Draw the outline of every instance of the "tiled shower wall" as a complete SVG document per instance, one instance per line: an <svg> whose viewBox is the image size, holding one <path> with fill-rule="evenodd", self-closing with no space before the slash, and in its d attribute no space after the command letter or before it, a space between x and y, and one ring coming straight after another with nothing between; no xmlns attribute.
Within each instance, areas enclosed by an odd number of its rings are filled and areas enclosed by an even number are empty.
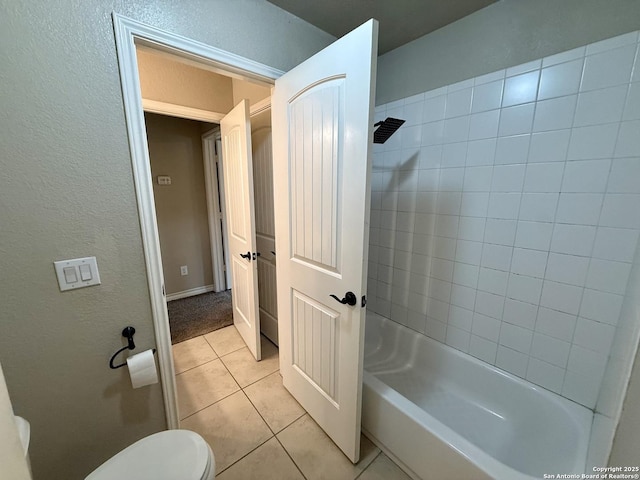
<svg viewBox="0 0 640 480"><path fill-rule="evenodd" d="M640 226L640 70L636 32L376 107L377 120L389 116L407 120L396 134L374 150L368 291L369 309L591 408L595 406L618 320L638 238Z"/></svg>

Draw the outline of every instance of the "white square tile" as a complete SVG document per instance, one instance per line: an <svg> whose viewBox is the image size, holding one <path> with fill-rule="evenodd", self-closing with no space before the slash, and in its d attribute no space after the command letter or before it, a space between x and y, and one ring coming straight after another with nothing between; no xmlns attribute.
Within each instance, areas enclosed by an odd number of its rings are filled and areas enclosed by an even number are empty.
<svg viewBox="0 0 640 480"><path fill-rule="evenodd" d="M484 244L482 253L481 266L503 271L509 271L513 249L512 247L489 244Z"/></svg>
<svg viewBox="0 0 640 480"><path fill-rule="evenodd" d="M540 300L540 296L543 284L542 279L514 274L510 274L507 292L507 296L512 299L532 304L538 304Z"/></svg>
<svg viewBox="0 0 640 480"><path fill-rule="evenodd" d="M559 197L559 195L554 193L523 193L520 207L519 220L524 220L540 222L553 222L554 220Z"/></svg>
<svg viewBox="0 0 640 480"><path fill-rule="evenodd" d="M505 299L505 306L503 316L503 321L526 328L530 330L534 330L538 310L538 306L509 298Z"/></svg>
<svg viewBox="0 0 640 480"><path fill-rule="evenodd" d="M456 262L455 263L453 274L453 283L459 285L466 286L472 288L476 288L478 279L479 267L476 265L472 265Z"/></svg>
<svg viewBox="0 0 640 480"><path fill-rule="evenodd" d="M498 349L496 361L496 366L505 370L513 374L525 378L529 356L524 354L503 346L499 346Z"/></svg>
<svg viewBox="0 0 640 480"><path fill-rule="evenodd" d="M542 66L545 67L567 62L578 59L584 57L586 48L583 46L578 48L556 54L543 58Z"/></svg>
<svg viewBox="0 0 640 480"><path fill-rule="evenodd" d="M447 326L446 323L440 322L436 320L427 318L425 331L426 335L442 343L445 343Z"/></svg>
<svg viewBox="0 0 640 480"><path fill-rule="evenodd" d="M640 195L628 194L606 194L604 200L602 211L600 218L600 226L627 228L640 228Z"/></svg>
<svg viewBox="0 0 640 480"><path fill-rule="evenodd" d="M435 97L427 99L424 101L422 122L425 123L433 122L443 120L445 117L446 95L440 95Z"/></svg>
<svg viewBox="0 0 640 480"><path fill-rule="evenodd" d="M446 332L446 338L445 343L450 346L466 353L468 351L470 339L470 333L464 330L457 328L453 326L449 325Z"/></svg>
<svg viewBox="0 0 640 480"><path fill-rule="evenodd" d="M525 167L524 163L519 165L500 165L494 166L491 189L492 192L521 192L523 184L525 171Z"/></svg>
<svg viewBox="0 0 640 480"><path fill-rule="evenodd" d="M404 98L403 104L406 106L415 103L424 102L425 97L425 93L424 92Z"/></svg>
<svg viewBox="0 0 640 480"><path fill-rule="evenodd" d="M523 190L524 192L535 193L560 192L561 185L565 166L565 162L552 162L550 163L532 163L527 165L525 180Z"/></svg>
<svg viewBox="0 0 640 480"><path fill-rule="evenodd" d="M403 149L416 149L420 147L421 143L422 125L407 126L403 125L397 133L401 133L401 145ZM417 155L414 157L417 158Z"/></svg>
<svg viewBox="0 0 640 480"><path fill-rule="evenodd" d="M456 238L457 236L458 223L459 217L454 215L437 215L436 218L435 235L450 238Z"/></svg>
<svg viewBox="0 0 640 480"><path fill-rule="evenodd" d="M565 370L549 363L539 360L536 358L530 358L527 371L526 379L531 382L554 392L561 393L565 372Z"/></svg>
<svg viewBox="0 0 640 480"><path fill-rule="evenodd" d="M524 275L539 278L543 278L545 275L545 266L547 263L547 252L527 249L515 248L513 252L513 256L511 266L511 272L520 275Z"/></svg>
<svg viewBox="0 0 640 480"><path fill-rule="evenodd" d="M631 77L632 69L636 47L635 45L630 45L613 50L609 50L605 52L588 56L586 57L582 82L581 87L581 91L590 90L628 83Z"/></svg>
<svg viewBox="0 0 640 480"><path fill-rule="evenodd" d="M423 113L424 101L420 101L412 103L405 104L403 108L403 114L402 118L405 120L405 124L402 126L411 126L420 125L424 123L423 118Z"/></svg>
<svg viewBox="0 0 640 480"><path fill-rule="evenodd" d="M450 118L469 114L471 109L471 101L473 89L471 88L467 88L447 94L445 113L445 118Z"/></svg>
<svg viewBox="0 0 640 480"><path fill-rule="evenodd" d="M408 309L412 311L421 313L426 315L427 308L427 304L428 300L426 296L413 292L409 292L408 305L407 304Z"/></svg>
<svg viewBox="0 0 640 480"><path fill-rule="evenodd" d="M449 309L450 306L448 302L443 302L435 299L431 299L428 303L427 310L427 317L446 323L448 319Z"/></svg>
<svg viewBox="0 0 640 480"><path fill-rule="evenodd" d="M397 301L401 301L394 293L393 298L391 305L391 314L389 318L395 322L408 327L408 308L400 303L394 303Z"/></svg>
<svg viewBox="0 0 640 480"><path fill-rule="evenodd" d="M567 370L585 375L591 375L595 382L599 382L604 374L608 357L601 353L573 344L568 361Z"/></svg>
<svg viewBox="0 0 640 480"><path fill-rule="evenodd" d="M459 221L458 238L467 240L478 241L482 241L484 237L486 218L461 216Z"/></svg>
<svg viewBox="0 0 640 480"><path fill-rule="evenodd" d="M396 216L396 230L402 232L409 232L413 233L415 216L414 214L407 212L401 212L399 211Z"/></svg>
<svg viewBox="0 0 640 480"><path fill-rule="evenodd" d="M590 263L586 286L591 289L623 295L625 294L627 283L631 269L631 264L627 263L617 262L592 258Z"/></svg>
<svg viewBox="0 0 640 480"><path fill-rule="evenodd" d="M554 97L558 97L577 93L579 89L583 66L583 58L581 57L575 60L542 69L540 83L540 87L537 99L542 100Z"/></svg>
<svg viewBox="0 0 640 480"><path fill-rule="evenodd" d="M443 281L435 278L431 278L428 283L427 294L429 297L434 298L441 301L448 302L450 301L451 290L452 286L451 282Z"/></svg>
<svg viewBox="0 0 640 480"><path fill-rule="evenodd" d="M623 300L623 296L599 291L595 290L585 289L580 309L580 316L585 318L612 325L616 325L620 316Z"/></svg>
<svg viewBox="0 0 640 480"><path fill-rule="evenodd" d="M438 214L451 215L459 215L462 195L460 192L450 191L439 191L437 198L437 202L436 211ZM437 228L436 229L436 234L439 234ZM442 235L445 236L450 236L448 235Z"/></svg>
<svg viewBox="0 0 640 480"><path fill-rule="evenodd" d="M539 69L531 72L507 78L505 82L502 106L506 107L535 101L538 89Z"/></svg>
<svg viewBox="0 0 640 480"><path fill-rule="evenodd" d="M639 48L636 52L634 63L635 67L632 74L631 82L636 82L640 81L640 68L638 68L638 65L640 65L640 50Z"/></svg>
<svg viewBox="0 0 640 480"><path fill-rule="evenodd" d="M476 85L473 90L472 113L476 113L500 108L503 88L503 80L499 80L480 85Z"/></svg>
<svg viewBox="0 0 640 480"><path fill-rule="evenodd" d="M618 158L612 160L611 169L608 180L607 189L607 193L640 193L640 184L637 180L640 176L640 158Z"/></svg>
<svg viewBox="0 0 640 480"><path fill-rule="evenodd" d="M574 122L574 127L602 124L606 123L619 122L622 118L627 92L627 84L619 86L579 93Z"/></svg>
<svg viewBox="0 0 640 480"><path fill-rule="evenodd" d="M472 77L471 79L463 80L447 86L447 92L449 93L468 88L472 87L474 83L474 79Z"/></svg>
<svg viewBox="0 0 640 480"><path fill-rule="evenodd" d="M500 117L500 110L492 110L479 113L472 114L470 118L469 131L469 140L475 140L489 138L497 136L499 119Z"/></svg>
<svg viewBox="0 0 640 480"><path fill-rule="evenodd" d="M569 129L535 133L531 137L531 145L528 160L529 163L547 162L558 162L566 160L571 132Z"/></svg>
<svg viewBox="0 0 640 480"><path fill-rule="evenodd" d="M528 354L530 350L533 335L532 331L519 326L506 323L502 323L499 344L523 353Z"/></svg>
<svg viewBox="0 0 640 480"><path fill-rule="evenodd" d="M611 325L602 323L579 317L574 335L573 342L575 344L604 355L608 356L615 332L615 327Z"/></svg>
<svg viewBox="0 0 640 480"><path fill-rule="evenodd" d="M489 199L489 192L469 192L462 194L462 198L460 214L463 216L480 217L486 217Z"/></svg>
<svg viewBox="0 0 640 480"><path fill-rule="evenodd" d="M442 152L442 159L441 164L443 168L460 167L465 166L467 150L467 142L457 142L459 143L444 144Z"/></svg>
<svg viewBox="0 0 640 480"><path fill-rule="evenodd" d="M539 333L535 333L533 339L531 350L531 355L534 357L562 368L566 368L567 363L569 356L571 345L570 343Z"/></svg>
<svg viewBox="0 0 640 480"><path fill-rule="evenodd" d="M611 163L611 160L592 160L567 162L566 165L562 185L562 192L578 192L599 193L605 191Z"/></svg>
<svg viewBox="0 0 640 480"><path fill-rule="evenodd" d="M471 167L466 169L464 181L464 192L470 192L475 191L477 192L490 191L491 187L491 181L493 170L493 166L482 166L480 167Z"/></svg>
<svg viewBox="0 0 640 480"><path fill-rule="evenodd" d="M596 403L600 387L599 383L594 382L591 376L584 376L574 372L567 371L562 390L562 395L588 408L593 409Z"/></svg>
<svg viewBox="0 0 640 480"><path fill-rule="evenodd" d="M418 161L420 169L434 169L439 167L441 162L442 154L442 144L436 145L424 146L420 148ZM423 139L423 145L424 143L424 136Z"/></svg>
<svg viewBox="0 0 640 480"><path fill-rule="evenodd" d="M410 310L409 309L407 317L407 327L420 333L425 334L426 328L427 317L423 313Z"/></svg>
<svg viewBox="0 0 640 480"><path fill-rule="evenodd" d="M428 170L419 170L418 172L417 191L437 191L438 186L439 182L440 170L438 169L432 169ZM384 196L383 198L383 206L384 204Z"/></svg>
<svg viewBox="0 0 640 480"><path fill-rule="evenodd" d="M640 119L640 83L636 83L629 84L629 89L623 114L623 120L635 120ZM640 70L640 66L635 69Z"/></svg>
<svg viewBox="0 0 640 480"><path fill-rule="evenodd" d="M503 219L516 219L518 216L518 212L520 204L521 194L519 193L491 193L489 199L488 217Z"/></svg>
<svg viewBox="0 0 640 480"><path fill-rule="evenodd" d="M478 289L487 292L502 296L506 295L508 279L508 272L500 271L482 267L480 270L478 282Z"/></svg>
<svg viewBox="0 0 640 480"><path fill-rule="evenodd" d="M516 247L540 250L548 250L551 242L553 227L552 223L522 221L518 221L515 243Z"/></svg>
<svg viewBox="0 0 640 480"><path fill-rule="evenodd" d="M468 353L490 364L494 364L495 362L497 350L497 343L485 339L476 335L471 335L469 349Z"/></svg>
<svg viewBox="0 0 640 480"><path fill-rule="evenodd" d="M620 261L621 262L632 262L634 258L639 234L638 230L609 228L607 227L599 227L596 236L593 252L593 256L600 259Z"/></svg>
<svg viewBox="0 0 640 480"><path fill-rule="evenodd" d="M435 89L424 92L424 96L425 100L431 99L439 96L446 95L447 91L447 87L446 85Z"/></svg>
<svg viewBox="0 0 640 480"><path fill-rule="evenodd" d="M533 131L537 132L570 128L573 122L577 98L576 94L570 96L560 97L547 100L539 101L536 107L535 117L533 125Z"/></svg>
<svg viewBox="0 0 640 480"><path fill-rule="evenodd" d="M468 142L468 145L466 161L466 166L472 166L493 165L496 151L496 138L489 138L487 139L477 140Z"/></svg>
<svg viewBox="0 0 640 480"><path fill-rule="evenodd" d="M443 142L446 143L460 142L468 140L469 130L470 116L457 117L445 120L444 127Z"/></svg>
<svg viewBox="0 0 640 480"><path fill-rule="evenodd" d="M457 262L465 263L473 265L479 265L481 257L482 249L482 243L478 242L474 242L465 240L457 240L456 245L456 254L455 258Z"/></svg>
<svg viewBox="0 0 640 480"><path fill-rule="evenodd" d="M430 275L441 280L446 281L453 281L453 276L454 262L451 260L439 258L431 258L431 266ZM448 238L448 243L452 243ZM455 244L453 246L455 249Z"/></svg>
<svg viewBox="0 0 640 480"><path fill-rule="evenodd" d="M530 135L528 134L503 137L498 138L495 156L495 165L506 164L523 164L527 162L527 158L529 151Z"/></svg>
<svg viewBox="0 0 640 480"><path fill-rule="evenodd" d="M597 225L601 208L604 198L604 194L568 193L561 193L560 195L556 217L556 222L587 225Z"/></svg>
<svg viewBox="0 0 640 480"><path fill-rule="evenodd" d="M542 333L564 341L571 342L577 320L577 316L540 306L538 313L535 329L536 332Z"/></svg>
<svg viewBox="0 0 640 480"><path fill-rule="evenodd" d="M616 142L616 138L618 131L618 123L575 128L572 131L567 158L570 160L581 160L603 158L608 158L612 156Z"/></svg>
<svg viewBox="0 0 640 480"><path fill-rule="evenodd" d="M585 282L590 259L586 257L582 257L571 255L550 253L545 274L545 279L578 286L583 286Z"/></svg>
<svg viewBox="0 0 640 480"><path fill-rule="evenodd" d="M398 202L397 207L399 212L408 212L415 213L416 201L416 191L409 192L398 192Z"/></svg>
<svg viewBox="0 0 640 480"><path fill-rule="evenodd" d="M628 45L634 45L638 40L638 32L636 31L603 40L587 45L586 50L587 55L598 53Z"/></svg>
<svg viewBox="0 0 640 480"><path fill-rule="evenodd" d="M506 70L506 76L509 77L517 75L534 70L541 68L541 59L537 59L532 61L515 66L511 67Z"/></svg>
<svg viewBox="0 0 640 480"><path fill-rule="evenodd" d="M590 256L596 232L596 227L591 226L564 224L556 224L554 228L551 244L551 252L562 253L573 255Z"/></svg>
<svg viewBox="0 0 640 480"><path fill-rule="evenodd" d="M534 112L534 103L530 103L501 109L501 114L499 132L499 136L506 136L529 133L531 132Z"/></svg>
<svg viewBox="0 0 640 480"><path fill-rule="evenodd" d="M440 144L443 142L444 130L444 121L440 120L441 121L437 121L423 124L422 129L421 137L423 146L427 146Z"/></svg>
<svg viewBox="0 0 640 480"><path fill-rule="evenodd" d="M467 287L460 285L453 284L451 291L451 304L462 307L469 310L473 309L475 302L476 290L473 288Z"/></svg>
<svg viewBox="0 0 640 480"><path fill-rule="evenodd" d="M495 219L489 218L486 224L484 241L488 243L511 246L514 244L517 223L516 220Z"/></svg>
<svg viewBox="0 0 640 480"><path fill-rule="evenodd" d="M501 295L497 295L482 291L477 291L476 300L474 311L483 315L499 319L501 319L503 311L505 298Z"/></svg>
<svg viewBox="0 0 640 480"><path fill-rule="evenodd" d="M481 85L487 83L493 82L499 80L504 79L505 75L505 70L501 70L489 73L474 78L474 85Z"/></svg>
<svg viewBox="0 0 640 480"><path fill-rule="evenodd" d="M635 120L633 121L626 121L621 124L615 151L615 157L638 157L640 154L640 133L640 120Z"/></svg>
<svg viewBox="0 0 640 480"><path fill-rule="evenodd" d="M584 288L555 282L545 279L542 291L540 305L546 307L563 312L571 314L577 314L579 310L583 289Z"/></svg>
<svg viewBox="0 0 640 480"><path fill-rule="evenodd" d="M495 342L499 340L501 322L497 319L480 314L474 312L472 329L472 333L488 340Z"/></svg>

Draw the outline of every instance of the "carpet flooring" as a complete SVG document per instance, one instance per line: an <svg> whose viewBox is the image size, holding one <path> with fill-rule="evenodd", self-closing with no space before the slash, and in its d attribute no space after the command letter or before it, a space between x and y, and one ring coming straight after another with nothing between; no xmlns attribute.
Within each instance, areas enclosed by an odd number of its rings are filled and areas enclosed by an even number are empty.
<svg viewBox="0 0 640 480"><path fill-rule="evenodd" d="M167 303L172 344L179 343L190 339L233 324L231 290L215 293L208 293L171 301Z"/></svg>

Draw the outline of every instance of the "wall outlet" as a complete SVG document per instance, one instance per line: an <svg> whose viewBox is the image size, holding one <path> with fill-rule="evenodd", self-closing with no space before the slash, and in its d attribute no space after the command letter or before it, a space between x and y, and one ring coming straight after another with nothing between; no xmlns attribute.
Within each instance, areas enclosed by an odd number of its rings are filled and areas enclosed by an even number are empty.
<svg viewBox="0 0 640 480"><path fill-rule="evenodd" d="M180 272L182 276L184 276L188 275L188 266L185 265L180 267Z"/></svg>

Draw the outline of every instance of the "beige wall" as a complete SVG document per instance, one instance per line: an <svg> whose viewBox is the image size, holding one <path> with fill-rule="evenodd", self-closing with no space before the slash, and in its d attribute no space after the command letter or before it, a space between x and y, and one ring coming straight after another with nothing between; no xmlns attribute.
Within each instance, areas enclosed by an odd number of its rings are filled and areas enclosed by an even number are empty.
<svg viewBox="0 0 640 480"><path fill-rule="evenodd" d="M207 212L201 135L201 122L147 113L145 118L153 182L157 221L158 225L166 293L171 294L213 284L212 264ZM172 180L171 185L157 185L157 175L169 175ZM189 275L183 277L179 271L182 265L188 266Z"/></svg>
<svg viewBox="0 0 640 480"><path fill-rule="evenodd" d="M231 78L173 60L167 56L154 53L145 50L137 49L137 53L141 90L144 99L160 101L172 104L216 112L227 113L233 106L233 90Z"/></svg>
<svg viewBox="0 0 640 480"><path fill-rule="evenodd" d="M640 1L634 0L502 0L421 38L379 57L376 101L378 105L539 58L631 31L637 30L640 23Z"/></svg>
<svg viewBox="0 0 640 480"><path fill-rule="evenodd" d="M35 479L80 479L106 459L135 440L166 427L160 384L132 390L126 369L110 370L107 362L114 351L122 346L121 329L128 324L135 326L138 350L155 346L154 335L113 32L112 11L286 71L332 41L332 37L262 0L221 1L111 0L63 1L59 2L0 0L0 137L0 299L0 359L16 413L30 420L32 429L31 458ZM102 281L99 286L60 293L52 264L53 260L96 255Z"/></svg>
<svg viewBox="0 0 640 480"><path fill-rule="evenodd" d="M234 79L232 80L233 90L233 102L234 106L244 99L249 99L251 106L258 102L271 95L271 87L259 85L245 81Z"/></svg>

